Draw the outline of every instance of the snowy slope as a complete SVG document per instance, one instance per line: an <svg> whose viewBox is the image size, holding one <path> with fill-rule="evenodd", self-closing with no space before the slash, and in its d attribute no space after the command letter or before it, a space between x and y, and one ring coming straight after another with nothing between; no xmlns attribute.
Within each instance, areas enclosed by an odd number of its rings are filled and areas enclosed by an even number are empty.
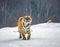
<svg viewBox="0 0 60 47"><path fill-rule="evenodd" d="M17 33L18 29L17 27L8 27L0 29L0 47L60 47L60 23L44 23L42 24L32 25L31 30L32 28L32 36L30 40L23 40L19 39L19 34L18 31Z"/></svg>

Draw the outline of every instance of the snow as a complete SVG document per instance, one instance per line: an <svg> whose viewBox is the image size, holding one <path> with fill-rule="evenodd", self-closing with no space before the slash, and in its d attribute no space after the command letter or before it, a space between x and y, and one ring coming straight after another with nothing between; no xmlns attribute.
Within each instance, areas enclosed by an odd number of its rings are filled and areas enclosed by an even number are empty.
<svg viewBox="0 0 60 47"><path fill-rule="evenodd" d="M0 29L0 47L60 47L60 23L44 23L40 24L34 25L31 26L32 32L31 31L32 35L30 40L25 40L19 39L19 33L16 31L18 31L18 27L7 27Z"/></svg>

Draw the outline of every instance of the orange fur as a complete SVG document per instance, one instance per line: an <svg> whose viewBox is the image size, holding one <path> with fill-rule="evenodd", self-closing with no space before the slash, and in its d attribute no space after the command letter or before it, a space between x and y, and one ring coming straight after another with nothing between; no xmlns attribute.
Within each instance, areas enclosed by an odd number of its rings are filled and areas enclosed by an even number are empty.
<svg viewBox="0 0 60 47"><path fill-rule="evenodd" d="M21 18L19 18L18 23L18 27L21 31L23 24L23 22L24 20L22 16Z"/></svg>

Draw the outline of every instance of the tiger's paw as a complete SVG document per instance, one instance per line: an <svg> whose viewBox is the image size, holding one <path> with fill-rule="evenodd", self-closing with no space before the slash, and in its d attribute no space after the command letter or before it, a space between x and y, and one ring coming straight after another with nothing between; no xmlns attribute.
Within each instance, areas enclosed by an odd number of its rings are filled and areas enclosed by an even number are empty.
<svg viewBox="0 0 60 47"><path fill-rule="evenodd" d="M23 38L23 40L26 40L26 38Z"/></svg>
<svg viewBox="0 0 60 47"><path fill-rule="evenodd" d="M27 40L30 40L30 37L28 37Z"/></svg>

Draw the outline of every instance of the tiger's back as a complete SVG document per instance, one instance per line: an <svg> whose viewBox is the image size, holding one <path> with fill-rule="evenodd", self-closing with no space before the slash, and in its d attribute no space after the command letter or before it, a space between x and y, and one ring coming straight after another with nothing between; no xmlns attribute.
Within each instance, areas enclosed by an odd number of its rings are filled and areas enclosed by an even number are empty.
<svg viewBox="0 0 60 47"><path fill-rule="evenodd" d="M22 17L18 19L18 29L20 33L23 27L24 18Z"/></svg>

